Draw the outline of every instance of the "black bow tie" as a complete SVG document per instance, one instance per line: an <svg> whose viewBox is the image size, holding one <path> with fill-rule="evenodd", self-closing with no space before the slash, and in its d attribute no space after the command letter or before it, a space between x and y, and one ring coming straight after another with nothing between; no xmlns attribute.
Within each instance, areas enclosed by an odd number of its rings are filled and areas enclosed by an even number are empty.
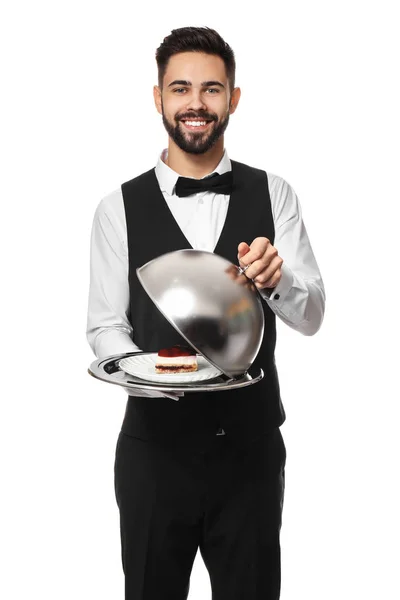
<svg viewBox="0 0 400 600"><path fill-rule="evenodd" d="M204 191L212 191L219 194L231 194L233 183L232 170L221 175L214 174L209 177L200 180L183 177L179 177L176 183L175 190L175 194L180 197L184 197Z"/></svg>

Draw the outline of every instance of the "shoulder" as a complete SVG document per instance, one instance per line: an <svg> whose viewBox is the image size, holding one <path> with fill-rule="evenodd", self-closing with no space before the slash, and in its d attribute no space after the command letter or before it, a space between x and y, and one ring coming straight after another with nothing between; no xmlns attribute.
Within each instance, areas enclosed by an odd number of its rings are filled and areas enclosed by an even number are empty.
<svg viewBox="0 0 400 600"><path fill-rule="evenodd" d="M292 189L289 183L285 179L278 175L272 173L268 171L245 164L237 161L231 160L232 165L233 169L240 173L244 175L251 175L258 178L263 179L267 179L270 193L279 194L286 193Z"/></svg>
<svg viewBox="0 0 400 600"><path fill-rule="evenodd" d="M251 166L234 160L231 160L232 167L233 171L243 176L251 176L263 179L265 179L267 174L264 170L257 168Z"/></svg>
<svg viewBox="0 0 400 600"><path fill-rule="evenodd" d="M282 195L286 195L289 193L294 193L292 186L282 177L273 173L267 172L268 182L271 195L272 194L280 196Z"/></svg>
<svg viewBox="0 0 400 600"><path fill-rule="evenodd" d="M139 183L146 182L146 179L154 172L154 168L146 172L139 175L124 183L119 188L115 189L102 198L97 207L95 218L102 221L110 221L112 225L117 224L117 225L125 223L125 211L123 195L123 188L126 186L130 186Z"/></svg>
<svg viewBox="0 0 400 600"><path fill-rule="evenodd" d="M105 195L101 200L98 205L96 210L96 214L98 218L104 217L108 215L112 215L120 212L121 208L123 207L122 196L122 191L120 187Z"/></svg>
<svg viewBox="0 0 400 600"><path fill-rule="evenodd" d="M287 221L289 218L296 219L301 215L301 207L296 193L291 185L283 177L268 172L267 174L271 205L275 221L277 225Z"/></svg>
<svg viewBox="0 0 400 600"><path fill-rule="evenodd" d="M100 230L107 236L112 235L116 233L121 240L125 237L126 221L125 211L121 186L103 197L97 206L94 217L94 225L95 229Z"/></svg>
<svg viewBox="0 0 400 600"><path fill-rule="evenodd" d="M122 184L121 188L129 187L137 185L145 184L149 179L150 178L154 177L155 173L155 169L154 167L149 170L129 180Z"/></svg>

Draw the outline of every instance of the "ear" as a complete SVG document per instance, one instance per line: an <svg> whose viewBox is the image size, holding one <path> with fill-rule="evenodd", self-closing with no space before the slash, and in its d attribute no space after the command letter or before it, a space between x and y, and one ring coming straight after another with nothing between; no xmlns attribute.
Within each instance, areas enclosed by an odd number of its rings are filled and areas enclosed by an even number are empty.
<svg viewBox="0 0 400 600"><path fill-rule="evenodd" d="M153 89L153 95L156 108L159 113L162 114L162 100L161 91L159 87L160 86L155 85Z"/></svg>
<svg viewBox="0 0 400 600"><path fill-rule="evenodd" d="M234 88L232 92L230 101L229 114L233 114L235 111L239 102L241 94L241 92L240 88Z"/></svg>

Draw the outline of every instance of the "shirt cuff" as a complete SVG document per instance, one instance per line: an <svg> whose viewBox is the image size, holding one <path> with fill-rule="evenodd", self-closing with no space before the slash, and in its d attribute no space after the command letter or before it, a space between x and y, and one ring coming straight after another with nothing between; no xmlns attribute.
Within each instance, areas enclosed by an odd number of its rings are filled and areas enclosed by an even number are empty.
<svg viewBox="0 0 400 600"><path fill-rule="evenodd" d="M258 289L263 298L267 301L269 305L273 305L278 308L282 307L288 294L293 286L294 279L293 274L290 268L284 263L283 263L281 268L282 274L281 278L279 282L276 287L272 289L268 288Z"/></svg>
<svg viewBox="0 0 400 600"><path fill-rule="evenodd" d="M129 334L115 329L110 328L105 330L98 334L95 340L95 353L98 358L103 358L123 353L140 352L140 348L133 342Z"/></svg>

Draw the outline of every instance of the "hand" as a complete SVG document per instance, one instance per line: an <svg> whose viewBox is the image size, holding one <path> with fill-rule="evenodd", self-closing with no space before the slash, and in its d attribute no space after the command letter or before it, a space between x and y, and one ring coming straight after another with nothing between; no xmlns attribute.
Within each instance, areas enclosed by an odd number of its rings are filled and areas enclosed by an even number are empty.
<svg viewBox="0 0 400 600"><path fill-rule="evenodd" d="M250 246L245 242L241 242L238 247L238 260L241 267L252 264L246 271L246 276L253 280L258 289L273 288L278 284L282 276L281 267L283 263L283 259L278 255L278 251L267 238L259 237L252 242Z"/></svg>
<svg viewBox="0 0 400 600"><path fill-rule="evenodd" d="M184 397L184 392L179 391L175 392L163 392L150 389L142 390L130 388L124 388L127 393L132 396L139 397L155 398L159 397L163 397L178 401L180 397Z"/></svg>

